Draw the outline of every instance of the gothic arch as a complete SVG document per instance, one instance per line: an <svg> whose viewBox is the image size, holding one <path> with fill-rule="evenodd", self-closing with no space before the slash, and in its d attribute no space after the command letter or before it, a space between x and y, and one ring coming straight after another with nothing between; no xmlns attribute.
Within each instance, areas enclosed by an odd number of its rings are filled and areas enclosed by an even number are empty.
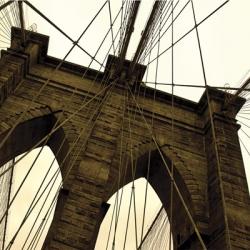
<svg viewBox="0 0 250 250"><path fill-rule="evenodd" d="M18 155L22 154L26 152L32 148L42 140L45 136L49 134L55 124L57 119L53 112L50 111L48 107L36 108L35 112L31 110L27 113L28 119L24 120L24 119L18 124L9 137L1 149L0 160L0 164L1 166ZM51 149L55 156L56 154L59 165L61 163L64 157L65 153L68 149L68 144L66 140L61 150L59 150L60 145L66 135L61 127L54 133L46 143ZM4 118L1 122L1 130L0 139L4 139L20 114L16 114L15 116L10 116ZM42 146L42 143L36 146Z"/></svg>
<svg viewBox="0 0 250 250"><path fill-rule="evenodd" d="M174 178L187 207L199 228L199 218L197 215L195 207L195 202L193 198L193 193L200 192L197 181L195 179L190 173L186 173L185 163L179 155L179 160L176 158L174 153L169 150L163 149L162 152L169 169L171 171L171 160L173 160L174 166ZM149 175L149 183L156 193L161 201L167 213L168 217L170 216L170 201L171 179L165 166L157 149L153 148L151 151L150 170ZM184 207L176 191L174 189L173 195L174 199L173 206L173 221L172 225L173 229L173 240L176 250L179 245L185 246L190 245L189 238L197 238L193 227L188 217ZM142 154L134 161L137 162L135 179L143 178L147 178L148 159L149 151L144 150ZM124 179L124 186L132 181L131 166L127 166L127 172ZM107 201L114 193L118 192L117 188L113 188L113 189L109 194ZM125 169L124 165L121 169ZM117 187L117 185L112 186Z"/></svg>

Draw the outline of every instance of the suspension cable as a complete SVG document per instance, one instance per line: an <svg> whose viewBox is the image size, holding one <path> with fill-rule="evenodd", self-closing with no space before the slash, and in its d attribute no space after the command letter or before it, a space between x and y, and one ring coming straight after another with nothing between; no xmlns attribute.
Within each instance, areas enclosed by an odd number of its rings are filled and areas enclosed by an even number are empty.
<svg viewBox="0 0 250 250"><path fill-rule="evenodd" d="M64 175L64 179L66 179L68 175L69 174L72 167L73 167L74 163L76 160L81 150L81 149L83 146L79 149L79 152L78 153L75 157L75 159L71 165L71 166L68 170L65 176ZM82 133L82 131L79 135L77 140L76 141L79 139L82 134ZM63 163L65 159L66 159L68 155L68 152L64 158ZM40 198L39 198L36 203L31 210L32 211L35 206ZM102 104L104 100L105 102L105 98L100 100L102 100ZM76 144L74 143L72 146L73 146ZM94 127L95 122L93 125ZM45 187L44 192L46 189ZM81 130L83 131L85 129ZM89 121L91 120L90 118ZM58 172L59 174L59 171Z"/></svg>
<svg viewBox="0 0 250 250"><path fill-rule="evenodd" d="M110 0L108 0L109 15L110 21L111 35L112 42L113 46L113 52L115 56L115 50L114 41L113 28L112 15L111 11Z"/></svg>
<svg viewBox="0 0 250 250"><path fill-rule="evenodd" d="M173 45L174 41L174 14L173 1L171 5L172 9L172 17L171 35L171 43L172 47L171 52L171 66L172 64L171 71L171 84L172 82L171 89L171 128L172 144L173 148L174 146L174 49ZM171 250L172 244L171 246L172 241L173 225L173 200L174 202L173 191L174 191L173 182L171 178L170 197L170 216L169 220L170 224L169 237L169 250ZM172 158L171 163L171 173L173 177L174 175L174 163Z"/></svg>
<svg viewBox="0 0 250 250"><path fill-rule="evenodd" d="M42 86L36 94L35 94L30 103L26 108L24 111L17 120L14 125L8 132L1 142L0 145L0 150L4 144L12 133L16 127L24 117L30 108L32 104L36 103L35 102L38 98L43 90L49 83L54 73L61 67L63 63L74 48L78 43L82 37L88 29L93 21L94 21L105 5L103 5L99 10L90 23L84 30L78 38L73 44L73 45L70 49L57 66L52 72L50 76ZM28 1L25 2L28 4Z"/></svg>
<svg viewBox="0 0 250 250"><path fill-rule="evenodd" d="M177 40L174 42L173 46L174 46L182 40L189 34L207 20L212 16L225 5L230 1L228 0L227 0L224 2L218 7L209 14L199 22L197 23L195 27L192 28L188 31L182 36ZM170 46L164 50L159 54L159 57L166 53L166 52L172 48L172 45ZM155 58L151 60L146 66L150 65L153 62L158 58Z"/></svg>
<svg viewBox="0 0 250 250"><path fill-rule="evenodd" d="M68 39L73 43L73 47L77 46L80 49L92 59L94 59L95 62L102 66L104 66L97 60L88 52L81 46L78 43L79 41L89 28L97 17L101 12L104 8L107 3L107 1L104 2L104 3L93 18L92 19L86 27L84 31L82 33L80 37L75 41L70 37L61 29L48 18L33 5L27 0L24 2L32 9L49 23L55 28Z"/></svg>
<svg viewBox="0 0 250 250"><path fill-rule="evenodd" d="M159 145L154 135L155 134L151 134L152 138L153 141L159 153L165 167L170 177L173 182L174 187L186 212L193 226L197 236L203 248L203 249L207 249L205 245L197 227L187 206L179 189L170 170L161 150ZM144 115L141 110L140 106L136 100L129 86L128 87L128 88L133 99L140 112L141 116L142 116L146 126L150 133L151 133L152 129L145 119Z"/></svg>
<svg viewBox="0 0 250 250"><path fill-rule="evenodd" d="M147 170L146 183L145 191L144 202L143 215L142 222L141 237L141 241L142 243L143 238L144 228L145 221L146 209L147 201L148 187L149 175L151 163L151 150L150 151L149 149L148 156ZM146 73L146 82L148 78L148 72L149 70L147 66ZM151 36L151 40L150 44L152 47L153 42L153 38ZM150 51L148 59L148 61L150 61L151 55L151 51ZM145 97L145 90L144 92L144 99ZM150 145L150 149L151 149L151 145ZM139 96L139 91L138 94ZM151 144L151 142L149 143ZM139 244L141 245L141 243ZM140 85L141 87L141 84ZM140 247L139 248L140 250Z"/></svg>
<svg viewBox="0 0 250 250"><path fill-rule="evenodd" d="M204 83L206 87L205 91L206 93L208 107L210 120L213 140L215 149L215 154L217 165L217 170L219 181L219 186L221 193L222 206L224 211L223 218L224 216L225 224L225 228L227 241L226 243L228 247L228 249L231 249L231 245L229 229L228 221L227 217L225 213L226 209L224 190L222 182L221 170L219 153L218 149L216 132L215 127L212 110L210 97L209 92L207 85L207 82L205 69L200 40L197 24L194 7L193 0L191 0L191 3L194 21L195 23L195 27L200 56L204 81Z"/></svg>
<svg viewBox="0 0 250 250"><path fill-rule="evenodd" d="M12 185L14 170L12 167L10 174L9 187L7 201L7 207L9 207L10 200L12 189ZM4 250L5 248L5 243L7 231L8 219L8 212L5 217L4 226L3 240L2 245L2 249ZM15 157L14 159L11 161L15 161ZM1 221L0 223L1 225Z"/></svg>
<svg viewBox="0 0 250 250"><path fill-rule="evenodd" d="M53 128L50 134L49 134L43 138L37 143L25 154L19 159L15 162L17 163L24 157L33 149L42 143L51 135L64 125L65 123L69 121L84 108L92 101L96 99L96 97L97 97L103 93L104 90L105 92L105 88L99 92L92 98L89 101L82 104L79 109L74 112L67 118L57 126L56 127L57 123L56 124ZM96 82L99 72L100 74L101 67L97 73L96 77L92 83L92 86L94 86L94 82ZM75 88L69 101L69 104L76 90L76 88ZM92 62L91 62L88 67L86 71L84 72L83 77L87 72ZM2 173L1 173L0 177L8 171L8 168L7 170ZM104 60L105 61L111 48L111 46ZM119 29L118 31L115 38L115 40L119 32ZM66 103L65 105L64 103L63 107L67 107ZM97 51L99 51L100 47L99 47ZM89 89L88 92L89 94L89 91L92 89ZM104 42L100 43L103 44L103 43ZM64 112L65 111L61 112L64 113ZM114 22L116 19L115 17L115 19ZM106 39L106 36L105 37ZM97 55L97 52L96 53Z"/></svg>

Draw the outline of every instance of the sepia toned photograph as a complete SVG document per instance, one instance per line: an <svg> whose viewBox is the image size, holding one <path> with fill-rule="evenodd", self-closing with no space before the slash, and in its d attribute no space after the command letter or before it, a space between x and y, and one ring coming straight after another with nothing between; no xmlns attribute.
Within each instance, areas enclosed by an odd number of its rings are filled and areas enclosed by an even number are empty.
<svg viewBox="0 0 250 250"><path fill-rule="evenodd" d="M0 250L250 250L250 17L250 0L0 0Z"/></svg>

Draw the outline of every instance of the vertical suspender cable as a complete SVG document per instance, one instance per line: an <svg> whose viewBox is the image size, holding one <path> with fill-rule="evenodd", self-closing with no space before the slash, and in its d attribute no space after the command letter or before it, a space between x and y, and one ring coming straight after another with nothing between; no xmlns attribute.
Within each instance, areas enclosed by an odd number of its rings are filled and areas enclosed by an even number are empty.
<svg viewBox="0 0 250 250"><path fill-rule="evenodd" d="M171 125L172 147L174 147L174 102L174 49L173 45L174 41L174 29L173 25L174 21L174 15L173 0L172 3L172 11L171 15L172 17L171 28L172 26L171 33L171 43L172 47L171 52L171 66L172 64L171 73ZM173 214L173 192L174 188L173 185L173 181L171 178L170 197L170 216L169 220L170 222L169 227L170 225L169 236L169 250L171 250L172 244L171 246L172 242ZM171 160L171 173L173 177L174 175L174 163L172 158Z"/></svg>
<svg viewBox="0 0 250 250"><path fill-rule="evenodd" d="M221 193L222 204L224 212L224 214L225 228L227 241L228 249L231 249L231 244L230 240L229 227L226 213L226 208L224 192L222 181L221 171L220 160L218 149L217 140L214 122L209 93L207 82L205 69L200 40L197 23L195 13L194 7L193 0L191 0L192 10L195 24L195 28L196 32L200 56L202 67L204 81L206 89L205 90L206 94L210 120L212 132L212 134L215 150L215 155L217 164L217 168L219 180L219 186Z"/></svg>
<svg viewBox="0 0 250 250"><path fill-rule="evenodd" d="M14 169L13 167L10 171L12 172L10 174L9 187L7 201L7 208L9 208L9 204L11 195L12 185L14 170ZM4 250L5 248L5 243L7 230L8 224L8 212L9 212L7 209L7 213L5 217L4 228L3 240L2 245L2 249ZM15 157L12 161L14 162L15 161Z"/></svg>

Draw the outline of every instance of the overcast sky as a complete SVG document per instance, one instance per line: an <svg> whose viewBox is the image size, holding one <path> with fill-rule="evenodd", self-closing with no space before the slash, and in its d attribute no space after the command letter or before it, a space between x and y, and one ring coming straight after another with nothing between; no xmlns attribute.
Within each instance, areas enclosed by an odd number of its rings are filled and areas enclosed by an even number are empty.
<svg viewBox="0 0 250 250"><path fill-rule="evenodd" d="M239 86L243 76L250 70L250 17L249 13L250 5L250 0L231 0L225 7L199 27L202 49L208 84L215 86L223 86L228 83L231 87ZM72 0L68 1L54 0L29 0L71 37L76 40L100 7L105 2L101 0ZM174 83L200 85L204 84L196 36L194 31L174 47ZM49 54L62 59L73 44L64 37L29 8L25 6L26 23L27 27L35 23L37 27L37 32L50 35ZM107 5L100 15L83 37L79 43L84 48L93 56L102 39L109 28L109 15ZM131 59L134 53L152 6L152 0L142 0L128 52L127 58ZM21 201L24 196L29 200L34 193L31 188L36 189L30 180L31 186L27 184L12 210L12 221L10 231L14 231L20 220L16 219L27 209ZM191 5L189 5L174 25L174 39L176 40L183 34L194 26ZM218 7L223 1L219 0L195 0L194 3L198 22L208 15L211 11ZM160 57L157 82L171 83L171 55L170 51ZM179 88L175 87L175 94L195 101L199 99L204 90L196 88ZM88 66L90 58L76 47L66 60L83 65ZM147 225L160 207L158 199L152 190L150 210L148 214ZM102 62L112 41L110 35L97 56L98 60ZM170 33L167 33L160 42L160 53L171 44ZM32 156L17 167L22 172L16 172L14 176L19 176L27 170L28 165L35 153L34 151ZM112 19L114 18L121 5L121 1L111 0ZM155 81L155 69L156 63L151 63L149 69L148 82ZM102 226L102 232L106 232L109 224L111 208ZM96 250L101 250L106 236L102 233L101 239L97 245ZM181 0L175 11L176 15L188 0ZM241 138L249 149L250 140L241 132ZM245 165L249 164L250 159L245 150L243 150ZM52 157L51 151L47 148L45 157L51 161ZM158 84L157 88L166 91L170 91L167 87ZM114 26L114 34L119 29L120 19ZM143 190L143 181L139 179L138 190ZM38 166L29 180L38 175ZM21 180L16 177L14 183L15 189ZM90 68L100 69L98 64L93 63ZM152 52L152 58L157 55L157 46ZM131 237L134 233L133 224L130 229ZM46 165L42 158L38 165ZM19 250L18 243L12 248ZM246 169L248 176L250 176L250 171ZM123 214L127 214L125 206ZM250 132L245 126L244 131ZM137 207L142 206L142 200ZM128 187L128 196L131 191ZM20 235L20 241L24 237Z"/></svg>

